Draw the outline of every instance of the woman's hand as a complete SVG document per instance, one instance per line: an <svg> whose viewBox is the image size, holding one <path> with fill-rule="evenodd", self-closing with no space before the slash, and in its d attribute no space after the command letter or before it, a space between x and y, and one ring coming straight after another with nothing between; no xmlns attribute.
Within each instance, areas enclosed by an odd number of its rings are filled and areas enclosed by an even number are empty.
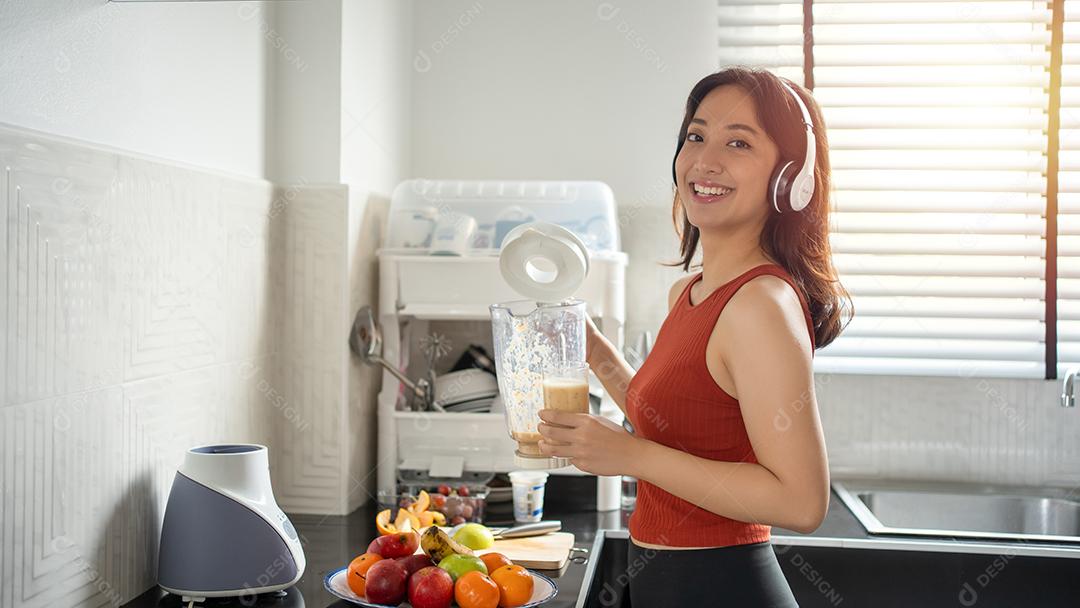
<svg viewBox="0 0 1080 608"><path fill-rule="evenodd" d="M630 434L620 425L606 418L590 414L565 412L551 409L542 409L539 413L542 422L538 424L538 431L542 436L539 447L545 455L570 458L572 464L582 471L598 475L611 475L634 474L630 468L643 440Z"/></svg>

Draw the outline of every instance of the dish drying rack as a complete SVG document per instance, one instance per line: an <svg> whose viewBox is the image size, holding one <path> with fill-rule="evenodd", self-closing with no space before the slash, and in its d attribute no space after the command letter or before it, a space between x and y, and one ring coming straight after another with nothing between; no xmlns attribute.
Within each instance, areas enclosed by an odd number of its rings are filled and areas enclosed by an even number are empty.
<svg viewBox="0 0 1080 608"><path fill-rule="evenodd" d="M390 246L378 249L379 294L376 320L382 334L382 357L412 378L427 377L423 354L417 352L418 337L430 335L432 326L452 327L467 335L465 342L483 345L493 356L490 304L523 299L501 279L497 247L473 249L465 256L431 255L421 247ZM464 481L479 481L514 470L515 443L508 434L504 412L452 413L409 410L410 398L402 382L384 369L378 399L377 489L380 501L393 499L405 480L458 478ZM496 209L508 205L538 211L541 220L556 221L549 206L568 202L595 211L599 206L583 204L582 199L600 199L603 218L614 238L607 238L606 247L596 248L595 234L590 249L591 268L576 297L584 300L597 328L621 350L624 342L626 253L619 251L611 189L599 182L524 182L411 180L397 187L391 206L391 234L394 229L394 213L408 207L416 196L452 209L458 200L474 206L486 203ZM597 476L597 510L605 511L620 508L621 479L617 476ZM590 392L601 395L599 414L622 425L625 416L596 378L590 374ZM554 475L588 475L573 466L548 471ZM598 224L597 216L591 217L590 228ZM394 245L393 233L386 240Z"/></svg>

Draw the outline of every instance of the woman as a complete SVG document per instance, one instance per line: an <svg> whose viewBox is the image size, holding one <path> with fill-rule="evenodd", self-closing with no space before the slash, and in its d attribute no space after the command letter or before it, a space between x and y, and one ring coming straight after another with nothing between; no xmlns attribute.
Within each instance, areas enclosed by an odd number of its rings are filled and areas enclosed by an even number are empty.
<svg viewBox="0 0 1080 608"><path fill-rule="evenodd" d="M634 606L797 606L769 543L771 525L809 534L822 523L829 501L829 472L814 392L811 354L837 337L850 315L850 301L831 264L828 234L830 173L824 125L819 107L807 91L766 71L736 67L704 77L689 94L674 161L675 195L673 214L681 241L681 265L686 272L701 244L701 272L679 279L669 290L669 311L650 354L636 374L590 320L588 354L590 366L632 423L635 434L599 416L542 410L539 428L544 453L571 458L577 468L599 475L630 475L639 479L636 508L630 519L630 596ZM769 186L774 171L791 160L800 168L807 154L807 132L795 90L809 112L815 137L814 192L804 209L774 208Z"/></svg>

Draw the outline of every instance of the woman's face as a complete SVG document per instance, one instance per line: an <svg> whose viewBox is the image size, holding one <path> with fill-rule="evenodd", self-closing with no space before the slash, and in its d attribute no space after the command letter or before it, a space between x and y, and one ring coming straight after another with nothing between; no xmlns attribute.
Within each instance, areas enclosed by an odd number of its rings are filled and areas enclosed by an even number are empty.
<svg viewBox="0 0 1080 608"><path fill-rule="evenodd" d="M762 223L772 208L767 199L768 182L778 161L778 148L769 138L757 120L755 102L739 85L724 85L711 90L702 101L688 127L686 139L675 163L679 194L689 222L701 230L719 229L730 230L744 225Z"/></svg>

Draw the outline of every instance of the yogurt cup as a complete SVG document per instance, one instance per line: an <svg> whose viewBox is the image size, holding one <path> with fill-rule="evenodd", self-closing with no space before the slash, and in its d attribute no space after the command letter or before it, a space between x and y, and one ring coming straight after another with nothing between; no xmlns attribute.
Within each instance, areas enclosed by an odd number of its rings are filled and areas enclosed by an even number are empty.
<svg viewBox="0 0 1080 608"><path fill-rule="evenodd" d="M545 486L548 476L547 472L527 470L528 471L513 471L508 474L512 485L513 505L514 518L516 522L536 522L542 520L543 514L543 503Z"/></svg>

